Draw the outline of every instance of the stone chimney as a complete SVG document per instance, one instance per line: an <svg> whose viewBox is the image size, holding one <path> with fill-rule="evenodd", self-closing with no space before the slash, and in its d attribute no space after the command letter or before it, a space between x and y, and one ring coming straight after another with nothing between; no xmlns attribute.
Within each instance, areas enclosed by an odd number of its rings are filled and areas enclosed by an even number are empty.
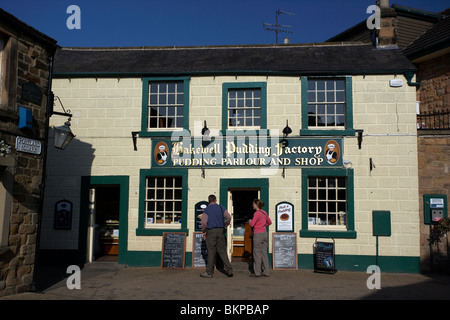
<svg viewBox="0 0 450 320"><path fill-rule="evenodd" d="M394 8L389 7L389 0L378 0L376 5L380 7L380 29L376 31L376 48L397 48L396 41L396 18L397 14Z"/></svg>

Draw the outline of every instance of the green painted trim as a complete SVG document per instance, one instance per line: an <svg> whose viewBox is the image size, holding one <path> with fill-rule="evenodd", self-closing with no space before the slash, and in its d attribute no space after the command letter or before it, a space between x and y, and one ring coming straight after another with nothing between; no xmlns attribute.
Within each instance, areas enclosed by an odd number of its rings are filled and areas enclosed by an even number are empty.
<svg viewBox="0 0 450 320"><path fill-rule="evenodd" d="M260 199L265 203L264 207L269 214L270 209L269 200L269 178L256 178L244 179L238 178L240 179L220 179L220 194L219 203L228 209L228 199L227 197L229 189L250 188L256 188L260 189Z"/></svg>
<svg viewBox="0 0 450 320"><path fill-rule="evenodd" d="M81 176L80 207L80 220L78 246L79 257L80 261L86 262L87 246L87 236L90 212L89 209L89 191L92 185L120 185L119 225L119 244L118 263L122 264L126 263L127 259L128 226L129 191L129 176Z"/></svg>
<svg viewBox="0 0 450 320"><path fill-rule="evenodd" d="M248 88L250 89L257 88L261 88L261 122L260 129L254 130L257 132L267 129L267 82L237 82L235 83L223 83L222 86L222 134L225 135L228 128L228 93L229 89L244 89ZM240 131L240 128L232 129L236 132Z"/></svg>
<svg viewBox="0 0 450 320"><path fill-rule="evenodd" d="M420 257L378 256L378 265L382 273L420 273ZM344 271L367 272L368 267L376 264L376 256L358 255L335 255L335 263L337 271ZM134 267L161 267L161 251L129 251L127 265ZM297 254L298 269L314 270L314 255L312 254ZM186 252L185 259L185 267L192 267L192 252ZM272 263L272 258L270 253L269 256L269 262Z"/></svg>
<svg viewBox="0 0 450 320"><path fill-rule="evenodd" d="M136 231L136 236L162 236L164 232L185 232L189 236L189 230L187 227L188 210L187 206L188 200L188 169L172 169L160 169L156 170L148 169L141 169L140 172L139 201L138 224ZM150 176L182 176L182 206L181 229L169 229L145 228L145 195L146 177Z"/></svg>
<svg viewBox="0 0 450 320"><path fill-rule="evenodd" d="M189 85L190 81L190 77L143 77L142 80L143 89L142 94L142 107L141 126L141 130L139 133L139 137L161 137L170 136L177 130L157 131L149 131L147 126L148 118L148 108L149 82L178 81L184 81L183 111L183 129L189 131L189 105L190 89Z"/></svg>
<svg viewBox="0 0 450 320"><path fill-rule="evenodd" d="M347 75L345 76L337 76L332 78L345 78L346 98L346 129L326 129L322 130L316 129L308 129L308 97L307 93L308 83L308 76L301 76L301 105L302 123L302 127L300 131L300 135L307 136L311 135L324 136L355 136L355 131L353 128L353 100L352 77ZM316 78L321 78L319 77L313 77Z"/></svg>
<svg viewBox="0 0 450 320"><path fill-rule="evenodd" d="M340 238L357 239L357 232L355 231L354 214L354 173L353 169L332 168L330 169L302 169L302 211L301 215L302 223L302 228L300 231L300 237L329 238ZM308 176L343 176L347 177L347 231L325 231L308 230Z"/></svg>
<svg viewBox="0 0 450 320"><path fill-rule="evenodd" d="M420 273L420 257L414 257L382 256L378 256L378 265L382 273ZM377 256L359 255L335 255L335 265L337 270L347 271L366 272L368 267L372 265L376 265ZM298 265L299 269L314 269L314 254L298 254Z"/></svg>
<svg viewBox="0 0 450 320"><path fill-rule="evenodd" d="M311 129L313 130L307 129L300 129L300 135L303 136L328 136L326 137L333 136L353 136L355 135L355 131L354 129L336 130L319 130Z"/></svg>

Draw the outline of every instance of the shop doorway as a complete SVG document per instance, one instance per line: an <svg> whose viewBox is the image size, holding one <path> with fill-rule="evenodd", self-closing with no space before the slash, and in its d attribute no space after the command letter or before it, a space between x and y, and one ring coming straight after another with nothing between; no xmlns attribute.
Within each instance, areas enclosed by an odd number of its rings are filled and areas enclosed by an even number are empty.
<svg viewBox="0 0 450 320"><path fill-rule="evenodd" d="M228 233L228 252L229 258L233 261L250 261L252 258L252 249L251 228L248 221L253 218L254 211L252 207L253 200L260 198L260 192L259 188L237 188L228 190L228 210L232 218L231 219L230 227Z"/></svg>
<svg viewBox="0 0 450 320"><path fill-rule="evenodd" d="M88 257L88 262L99 261L118 262L119 244L120 189L120 185L93 185L90 189L90 213L91 219L89 226Z"/></svg>

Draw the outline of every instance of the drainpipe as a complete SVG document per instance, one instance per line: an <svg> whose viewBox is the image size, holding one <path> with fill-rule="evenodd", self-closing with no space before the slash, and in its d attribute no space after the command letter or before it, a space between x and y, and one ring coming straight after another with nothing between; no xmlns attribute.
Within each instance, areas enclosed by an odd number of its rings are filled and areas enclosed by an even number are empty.
<svg viewBox="0 0 450 320"><path fill-rule="evenodd" d="M418 82L412 82L412 78L414 77L414 72L410 71L406 71L404 75L407 80L407 84L410 86L414 86L419 87L420 85L420 81Z"/></svg>
<svg viewBox="0 0 450 320"><path fill-rule="evenodd" d="M48 152L49 121L50 119L51 111L53 108L53 94L51 90L52 88L53 65L54 57L56 50L52 52L49 58L49 73L47 93L47 99L46 106L44 135L43 148L43 162L41 183L40 196L40 201L38 219L38 223L36 237L36 241L35 256L33 277L32 288L33 291L36 291L36 278L37 270L40 266L39 267L40 249L40 239L42 223L42 219L44 208L44 199L46 176L46 171Z"/></svg>

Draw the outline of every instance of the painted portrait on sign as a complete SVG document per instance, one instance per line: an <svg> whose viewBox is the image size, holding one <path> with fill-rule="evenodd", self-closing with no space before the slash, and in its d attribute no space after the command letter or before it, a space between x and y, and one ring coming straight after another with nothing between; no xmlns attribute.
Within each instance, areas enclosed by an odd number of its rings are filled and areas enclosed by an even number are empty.
<svg viewBox="0 0 450 320"><path fill-rule="evenodd" d="M340 155L340 149L339 145L336 141L332 140L329 140L325 145L324 151L325 153L325 158L328 163L333 165L337 163L339 159Z"/></svg>
<svg viewBox="0 0 450 320"><path fill-rule="evenodd" d="M168 145L164 142L158 142L155 147L154 150L154 157L157 164L162 166L166 164L169 158L169 150Z"/></svg>

